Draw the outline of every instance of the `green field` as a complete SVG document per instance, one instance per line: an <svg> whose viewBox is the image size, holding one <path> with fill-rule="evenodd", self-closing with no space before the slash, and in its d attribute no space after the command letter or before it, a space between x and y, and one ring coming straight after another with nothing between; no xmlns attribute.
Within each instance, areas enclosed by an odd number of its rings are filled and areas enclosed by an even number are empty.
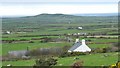
<svg viewBox="0 0 120 68"><path fill-rule="evenodd" d="M80 58L78 59L84 61L84 66L98 66L105 65L106 66L116 63L116 62L118 59L118 53L117 52L115 53L107 53L94 54L82 56L77 56L64 58L60 58L57 65L63 64L61 65L66 66L74 64L72 63L75 62L74 58L76 57ZM111 56L105 57L104 58L104 54L107 54ZM77 59L76 61L78 61Z"/></svg>
<svg viewBox="0 0 120 68"><path fill-rule="evenodd" d="M84 55L76 56L72 57L58 58L58 62L56 66L62 66L60 65L65 66L70 66L75 62L80 60L84 61L84 64L82 65L87 66L100 66L105 65L103 66L108 66L117 62L118 58L118 52L113 52L115 53L100 53L96 54ZM7 61L3 62L3 66L6 66L8 64L12 64L14 66L33 66L31 65L35 64L35 60L33 59L29 60L25 60L13 61ZM74 60L75 57L78 57L80 59L78 60ZM110 55L108 57L104 57L104 54Z"/></svg>
<svg viewBox="0 0 120 68"><path fill-rule="evenodd" d="M25 42L27 43L21 43L23 42L19 43L21 42L15 43L3 43L2 46L3 50L2 51L3 55L6 55L9 51L20 50L26 50L27 48L28 46L30 50L38 48L46 48L50 47L48 48L53 47L58 47L69 46L73 46L71 45L75 42L67 43L69 42L63 42L55 43L51 42L45 43L41 43L40 41L36 41L33 43L29 43ZM86 44L91 48L104 48L112 46L112 44L105 44L103 43L116 42L119 40L115 39L97 39L93 38L93 40L91 37L91 41L93 44ZM85 39L88 40L90 39L90 38ZM102 43L100 44L95 44L97 43Z"/></svg>
<svg viewBox="0 0 120 68"><path fill-rule="evenodd" d="M27 48L29 48L29 50L33 50L33 49L39 49L39 48L53 48L53 47L64 47L64 46L70 46L71 47L74 44L76 38L79 38L80 40L85 39L86 40L86 44L92 49L95 49L96 48L107 48L116 45L112 43L117 43L118 42L118 38L117 37L112 37L112 36L118 36L120 34L118 33L118 23L117 23L117 16L112 16L110 17L109 16L107 17L105 16L105 17L98 16L97 18L96 16L92 16L90 17L89 16L72 16L72 15L64 15L64 14L42 14L43 15L31 16L29 17L20 17L20 18L3 18L3 22L2 22L2 31L3 31L2 38L0 41L2 40L3 41L1 49L2 48L2 53L0 53L2 56L6 56L8 54L9 51L19 51L19 50L26 50ZM59 58L55 56L58 59L58 62L56 66L71 66L74 62L81 60L84 61L84 66L101 66L104 65L107 66L116 63L118 61L118 52L109 52L109 53L95 53L88 54L88 55L73 56L73 57L64 57L64 58ZM6 66L7 64L12 64L13 66L33 66L35 64L35 61L37 58L33 58L29 60L18 60L18 61L3 61L3 64L1 65ZM68 41L58 41L58 42L44 42L44 43L40 42L41 40L39 39L47 37L47 38L56 39L65 39L66 37L69 37L65 35L71 34L71 36L69 36L72 39L72 42L68 42ZM72 37L72 34L74 34L74 33L87 33L87 36L79 36L79 37L77 37L73 35ZM11 34L6 34L5 32L7 31L11 31ZM78 29L78 27L83 27L83 29L81 30ZM79 58L78 60L74 60L75 57L78 57ZM41 35L52 35L52 36L41 36ZM106 38L106 37L101 37L101 36L109 36L109 38ZM58 34L59 36L54 36L54 34ZM101 38L98 38L98 37L94 37L94 36L100 36ZM109 55L107 57L104 56L105 54ZM87 36L93 36L93 37L89 38ZM33 43L29 43L29 41L33 41ZM13 42L9 42L9 41L13 41ZM37 39L37 40L34 40L34 39ZM4 42L5 40L6 42Z"/></svg>
<svg viewBox="0 0 120 68"><path fill-rule="evenodd" d="M6 55L9 51L20 50L26 50L28 46L30 50L40 48L48 48L49 47L50 48L55 47L59 47L68 45L68 46L72 44L68 43L41 43L37 42L39 43L16 43L6 44L8 43L4 44L3 45L3 50L2 51L3 55Z"/></svg>

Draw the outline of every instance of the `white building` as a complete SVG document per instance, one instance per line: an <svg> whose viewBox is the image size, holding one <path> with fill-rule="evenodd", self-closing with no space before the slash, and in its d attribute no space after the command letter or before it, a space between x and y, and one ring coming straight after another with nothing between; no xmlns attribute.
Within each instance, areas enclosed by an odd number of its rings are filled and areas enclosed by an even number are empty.
<svg viewBox="0 0 120 68"><path fill-rule="evenodd" d="M7 35L8 34L12 33L10 31L6 31Z"/></svg>
<svg viewBox="0 0 120 68"><path fill-rule="evenodd" d="M85 40L83 39L81 44L79 40L80 39L76 39L76 41L74 45L67 51L70 52L90 52L92 50L85 44Z"/></svg>
<svg viewBox="0 0 120 68"><path fill-rule="evenodd" d="M78 27L79 31L80 30L84 29L82 27Z"/></svg>

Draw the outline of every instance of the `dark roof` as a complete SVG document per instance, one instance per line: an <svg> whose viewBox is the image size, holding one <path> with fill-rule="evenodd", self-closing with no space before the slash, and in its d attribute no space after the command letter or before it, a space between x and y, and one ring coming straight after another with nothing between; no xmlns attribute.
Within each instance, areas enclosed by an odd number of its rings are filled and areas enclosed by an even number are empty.
<svg viewBox="0 0 120 68"><path fill-rule="evenodd" d="M80 42L77 42L68 50L72 51L79 47L81 44Z"/></svg>

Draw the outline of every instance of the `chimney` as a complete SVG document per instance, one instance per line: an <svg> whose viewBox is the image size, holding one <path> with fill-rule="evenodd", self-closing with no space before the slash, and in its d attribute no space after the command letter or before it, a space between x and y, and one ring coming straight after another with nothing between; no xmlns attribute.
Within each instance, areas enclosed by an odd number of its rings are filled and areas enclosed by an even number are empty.
<svg viewBox="0 0 120 68"><path fill-rule="evenodd" d="M83 40L82 38L82 45L86 45L85 42L84 38Z"/></svg>
<svg viewBox="0 0 120 68"><path fill-rule="evenodd" d="M79 39L76 39L75 43L78 43L79 41Z"/></svg>

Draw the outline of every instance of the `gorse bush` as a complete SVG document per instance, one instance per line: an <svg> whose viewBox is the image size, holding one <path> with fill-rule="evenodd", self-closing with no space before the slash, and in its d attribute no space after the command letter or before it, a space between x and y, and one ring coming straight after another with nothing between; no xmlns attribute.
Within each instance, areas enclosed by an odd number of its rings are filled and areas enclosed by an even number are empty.
<svg viewBox="0 0 120 68"><path fill-rule="evenodd" d="M62 57L66 57L77 56L89 54L89 52L65 52L63 53L58 57L64 58Z"/></svg>
<svg viewBox="0 0 120 68"><path fill-rule="evenodd" d="M37 59L36 62L36 64L32 67L35 68L51 68L51 66L53 66L57 64L57 59L53 58L39 58L41 59Z"/></svg>

